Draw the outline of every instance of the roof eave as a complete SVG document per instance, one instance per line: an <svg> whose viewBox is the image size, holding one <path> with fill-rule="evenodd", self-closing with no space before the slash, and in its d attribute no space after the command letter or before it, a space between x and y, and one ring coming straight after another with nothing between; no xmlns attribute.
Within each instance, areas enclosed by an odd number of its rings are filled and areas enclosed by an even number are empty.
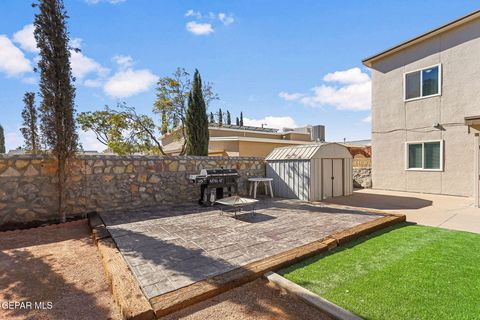
<svg viewBox="0 0 480 320"><path fill-rule="evenodd" d="M480 17L480 10L477 10L470 13L448 23L404 42L366 58L361 61L366 67L372 68L374 62L378 60L393 54L421 42L447 31L457 27Z"/></svg>

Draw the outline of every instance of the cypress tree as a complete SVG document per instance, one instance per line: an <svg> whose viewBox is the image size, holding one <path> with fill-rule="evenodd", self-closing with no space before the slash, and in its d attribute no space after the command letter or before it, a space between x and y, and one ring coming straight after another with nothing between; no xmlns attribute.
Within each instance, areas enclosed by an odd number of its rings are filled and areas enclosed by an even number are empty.
<svg viewBox="0 0 480 320"><path fill-rule="evenodd" d="M227 109L226 119L227 125L231 125L231 116L229 111Z"/></svg>
<svg viewBox="0 0 480 320"><path fill-rule="evenodd" d="M33 153L37 153L40 144L39 141L38 129L37 120L38 116L37 114L37 110L35 106L35 93L31 92L26 92L23 99L24 104L24 108L22 112L23 126L20 130L24 138L25 145L26 149Z"/></svg>
<svg viewBox="0 0 480 320"><path fill-rule="evenodd" d="M219 127L222 127L223 125L223 113L221 107L218 112L218 123Z"/></svg>
<svg viewBox="0 0 480 320"><path fill-rule="evenodd" d="M5 153L6 153L5 142L4 129L2 125L0 125L0 154Z"/></svg>
<svg viewBox="0 0 480 320"><path fill-rule="evenodd" d="M187 141L186 148L187 155L203 156L207 156L208 154L209 133L208 128L208 118L202 90L202 82L198 70L195 70L195 72L191 91L188 100L188 108L185 121L186 127L186 137Z"/></svg>
<svg viewBox="0 0 480 320"><path fill-rule="evenodd" d="M163 135L167 134L168 130L168 126L166 113L165 110L162 110L162 115L161 122L162 120L161 127L161 134Z"/></svg>
<svg viewBox="0 0 480 320"><path fill-rule="evenodd" d="M74 79L72 75L70 62L69 39L66 23L68 16L62 0L40 0L38 4L39 13L35 15L34 23L35 29L34 34L40 53L40 59L38 65L40 72L40 95L42 99L40 106L40 114L42 138L57 160L57 172L59 193L58 202L58 208L62 222L66 220L66 209L64 200L66 179L66 163L75 153L78 147L78 136L76 131L74 97L75 99L75 89L73 85Z"/></svg>
<svg viewBox="0 0 480 320"><path fill-rule="evenodd" d="M240 122L238 117L236 117L236 125L239 126L240 126Z"/></svg>
<svg viewBox="0 0 480 320"><path fill-rule="evenodd" d="M210 112L209 124L213 125L215 122L214 116L213 112Z"/></svg>
<svg viewBox="0 0 480 320"><path fill-rule="evenodd" d="M240 126L244 126L243 117L243 112L241 112L240 117Z"/></svg>

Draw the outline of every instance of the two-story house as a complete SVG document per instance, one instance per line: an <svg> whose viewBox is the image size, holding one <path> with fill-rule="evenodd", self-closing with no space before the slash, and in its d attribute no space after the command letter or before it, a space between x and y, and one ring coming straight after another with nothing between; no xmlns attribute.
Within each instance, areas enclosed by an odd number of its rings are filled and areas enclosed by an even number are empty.
<svg viewBox="0 0 480 320"><path fill-rule="evenodd" d="M372 178L374 188L404 191L466 196L474 196L478 206L479 182L480 78L480 10L479 10L363 60L364 64L372 70Z"/></svg>

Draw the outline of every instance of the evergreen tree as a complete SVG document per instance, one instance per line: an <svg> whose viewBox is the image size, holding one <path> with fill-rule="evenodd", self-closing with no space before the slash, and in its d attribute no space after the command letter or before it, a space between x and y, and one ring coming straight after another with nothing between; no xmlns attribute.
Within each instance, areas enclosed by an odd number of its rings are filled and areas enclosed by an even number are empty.
<svg viewBox="0 0 480 320"><path fill-rule="evenodd" d="M0 126L0 154L5 153L6 153L5 143L4 130L3 126L1 124Z"/></svg>
<svg viewBox="0 0 480 320"><path fill-rule="evenodd" d="M68 16L62 0L39 0L38 4L33 5L39 7L39 13L35 15L34 23L35 29L34 34L39 50L40 59L38 65L40 72L40 80L39 84L42 101L40 105L40 114L42 138L57 160L57 170L59 194L58 201L58 208L62 222L66 220L66 210L64 198L65 194L66 172L66 166L68 159L74 155L78 147L78 136L76 131L74 97L75 99L75 89L73 85L74 79L72 75L70 62L69 39L66 23Z"/></svg>
<svg viewBox="0 0 480 320"><path fill-rule="evenodd" d="M23 99L24 104L24 108L22 112L23 126L20 130L24 138L25 148L33 153L37 153L40 146L39 140L37 120L38 116L37 114L37 110L35 106L35 93L31 92L26 92Z"/></svg>
<svg viewBox="0 0 480 320"><path fill-rule="evenodd" d="M240 117L240 126L244 126L243 117L243 112L241 112Z"/></svg>
<svg viewBox="0 0 480 320"><path fill-rule="evenodd" d="M240 126L240 121L238 117L236 117L236 126Z"/></svg>
<svg viewBox="0 0 480 320"><path fill-rule="evenodd" d="M215 121L213 112L210 112L209 120L209 124L211 125L215 124Z"/></svg>
<svg viewBox="0 0 480 320"><path fill-rule="evenodd" d="M223 126L223 113L221 107L218 112L218 126L221 127Z"/></svg>
<svg viewBox="0 0 480 320"><path fill-rule="evenodd" d="M208 124L208 118L202 90L202 82L198 70L195 70L195 72L191 91L188 100L188 108L186 118L186 140L187 138L186 150L188 155L203 156L207 156L208 154L209 135Z"/></svg>
<svg viewBox="0 0 480 320"><path fill-rule="evenodd" d="M167 134L168 130L168 125L166 112L164 109L161 114L162 115L161 121L162 119L161 128L161 134L163 135Z"/></svg>
<svg viewBox="0 0 480 320"><path fill-rule="evenodd" d="M227 109L226 119L227 125L231 125L231 116L229 111Z"/></svg>

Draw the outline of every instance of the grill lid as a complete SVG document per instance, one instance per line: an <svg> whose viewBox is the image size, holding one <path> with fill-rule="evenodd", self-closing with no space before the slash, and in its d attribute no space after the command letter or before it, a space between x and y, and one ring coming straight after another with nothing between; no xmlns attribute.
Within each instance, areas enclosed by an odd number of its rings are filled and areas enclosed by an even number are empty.
<svg viewBox="0 0 480 320"><path fill-rule="evenodd" d="M235 169L203 169L200 171L200 175L202 176L206 176L225 175L238 175L238 171Z"/></svg>

